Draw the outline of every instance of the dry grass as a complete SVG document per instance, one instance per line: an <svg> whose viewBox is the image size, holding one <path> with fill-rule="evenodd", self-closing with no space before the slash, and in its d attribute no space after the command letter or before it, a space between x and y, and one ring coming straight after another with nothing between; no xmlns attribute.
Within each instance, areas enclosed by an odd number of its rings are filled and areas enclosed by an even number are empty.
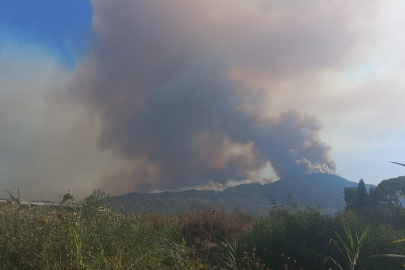
<svg viewBox="0 0 405 270"><path fill-rule="evenodd" d="M143 215L143 216L153 227L153 228L158 230L162 229L172 223L176 222L178 219L178 217L176 216L158 213L156 212L152 212L148 213Z"/></svg>
<svg viewBox="0 0 405 270"><path fill-rule="evenodd" d="M219 209L206 207L203 209L181 215L182 227L182 233L187 236L189 240L194 241L198 238L201 242L207 240L211 242L224 241L224 240L233 241L238 236L250 230L255 221L255 218L249 214L236 211L227 211L223 209Z"/></svg>

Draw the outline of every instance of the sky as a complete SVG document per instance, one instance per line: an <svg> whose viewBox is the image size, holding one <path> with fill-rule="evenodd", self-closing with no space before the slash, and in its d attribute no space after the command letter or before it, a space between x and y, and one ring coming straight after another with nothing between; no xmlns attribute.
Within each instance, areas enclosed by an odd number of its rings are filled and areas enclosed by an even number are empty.
<svg viewBox="0 0 405 270"><path fill-rule="evenodd" d="M337 174L349 180L377 184L383 180L405 174L404 168L388 161L405 162L405 89L405 56L402 51L405 45L405 19L402 15L405 4L398 0L345 2L341 1L253 0L190 1L184 0L113 0L74 1L70 0L16 1L0 1L0 197L6 197L6 189L15 193L19 187L23 199L56 199L69 190L78 198L88 195L94 189L101 188L113 194L133 192L150 192L196 188L217 190L243 183L267 183L292 175L317 172Z"/></svg>

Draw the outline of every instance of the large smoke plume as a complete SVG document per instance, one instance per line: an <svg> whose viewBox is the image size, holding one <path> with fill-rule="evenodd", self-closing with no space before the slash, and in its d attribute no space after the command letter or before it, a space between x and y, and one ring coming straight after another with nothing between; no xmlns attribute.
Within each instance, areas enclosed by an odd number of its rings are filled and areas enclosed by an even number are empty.
<svg viewBox="0 0 405 270"><path fill-rule="evenodd" d="M350 14L343 6L318 3L306 6L306 16L295 17L299 11L288 1L270 1L272 5L259 1L254 4L247 1L223 1L220 6L217 1L163 1L159 0L137 1L94 1L94 27L97 39L92 50L75 70L75 77L68 90L72 98L90 107L92 113L103 118L103 126L98 145L104 149L112 149L118 154L131 161L129 166L104 178L104 187L113 192L142 191L173 189L202 185L210 180L222 184L231 179L267 182L273 180L270 176L254 174L270 164L279 178L295 174L318 172L334 173L335 165L328 153L331 148L320 140L319 135L322 126L317 118L294 110L288 110L276 115L269 114L270 108L276 101L271 94L282 88L282 83L288 76L292 78L315 69L325 68L332 62L350 52L351 40L340 41L341 36L351 36L345 24L335 24L341 19L330 11L337 7ZM255 86L248 77L264 77L273 84L269 88ZM334 31L335 35L327 40L322 39L327 31ZM310 25L311 32L302 33L301 28ZM319 25L313 20L323 20Z"/></svg>

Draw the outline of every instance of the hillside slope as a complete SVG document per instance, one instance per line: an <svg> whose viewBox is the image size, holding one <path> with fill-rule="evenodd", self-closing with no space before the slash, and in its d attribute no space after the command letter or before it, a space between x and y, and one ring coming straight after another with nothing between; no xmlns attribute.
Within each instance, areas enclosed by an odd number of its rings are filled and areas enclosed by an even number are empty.
<svg viewBox="0 0 405 270"><path fill-rule="evenodd" d="M336 175L328 174L315 173L313 174L301 175L289 177L272 183L263 185L257 184L246 184L226 189L222 192L197 190L190 190L179 192L165 192L154 194L148 194L130 193L118 196L115 196L110 199L111 204L116 207L120 204L134 212L145 212L153 210L157 212L174 214L207 205L215 207L224 207L230 209L236 208L248 210L252 213L258 215L265 215L271 208L271 197L277 204L283 204L287 207L291 207L295 204L300 208L305 209L308 207L313 208L320 205L325 213L333 214L344 209L345 204L343 196L344 187L348 187L357 186L357 183L349 181Z"/></svg>

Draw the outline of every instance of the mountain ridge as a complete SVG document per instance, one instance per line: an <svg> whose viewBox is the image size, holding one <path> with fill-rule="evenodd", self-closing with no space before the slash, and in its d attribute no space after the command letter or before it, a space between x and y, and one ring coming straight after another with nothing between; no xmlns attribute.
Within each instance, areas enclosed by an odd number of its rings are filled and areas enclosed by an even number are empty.
<svg viewBox="0 0 405 270"><path fill-rule="evenodd" d="M256 215L266 215L272 206L271 201L290 207L294 205L301 209L314 208L320 205L324 212L330 214L334 214L344 209L345 204L343 191L345 187L353 187L357 186L357 182L352 182L339 176L331 174L314 173L312 174L298 175L289 177L270 183L262 185L257 183L243 184L233 187L227 188L222 191L196 190L192 189L178 192L172 191L167 191L160 193L128 193L110 198L110 203L119 210L121 205L133 212L143 212L154 211L167 214L175 214L204 206L221 207L228 209L238 208L246 210Z"/></svg>

